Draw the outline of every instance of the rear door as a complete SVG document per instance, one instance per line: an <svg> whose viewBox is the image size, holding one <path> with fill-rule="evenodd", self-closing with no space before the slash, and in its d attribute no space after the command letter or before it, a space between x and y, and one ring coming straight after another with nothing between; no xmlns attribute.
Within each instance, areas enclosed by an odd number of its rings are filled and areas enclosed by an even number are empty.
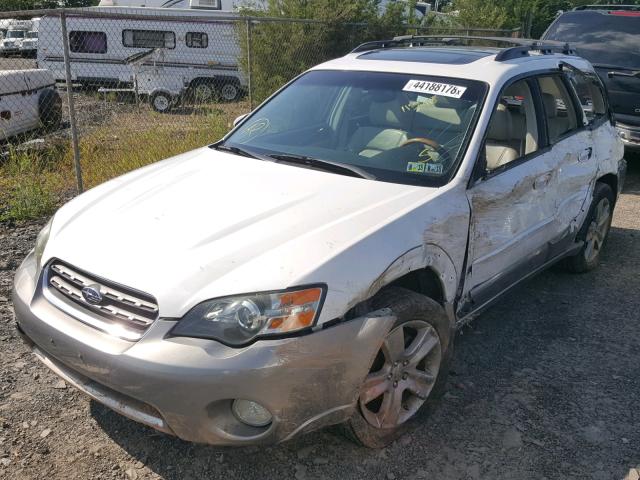
<svg viewBox="0 0 640 480"><path fill-rule="evenodd" d="M558 203L558 158L546 147L546 137L535 77L527 80L520 80L502 90L487 130L485 142L476 171L481 172L467 192L472 211L469 251L469 268L463 294L464 300L461 315L481 306L529 273L544 264L548 257L548 244L554 237L555 228L554 224Z"/></svg>
<svg viewBox="0 0 640 480"><path fill-rule="evenodd" d="M574 240L575 233L581 224L587 208L592 184L596 177L599 152L594 144L593 134L582 108L578 103L574 89L562 73L537 76L537 81L544 109L544 117L550 151L557 163L557 199L551 240L549 246L549 259L564 252ZM591 94L583 93L585 109L602 111L602 104L594 106Z"/></svg>

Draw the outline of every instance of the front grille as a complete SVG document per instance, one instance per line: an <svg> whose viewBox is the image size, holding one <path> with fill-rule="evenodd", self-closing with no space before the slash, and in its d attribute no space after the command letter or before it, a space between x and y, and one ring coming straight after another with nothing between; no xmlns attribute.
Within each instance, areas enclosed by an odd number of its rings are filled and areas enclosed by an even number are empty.
<svg viewBox="0 0 640 480"><path fill-rule="evenodd" d="M152 296L101 278L78 269L58 260L54 260L49 264L45 280L48 289L57 292L65 301L69 301L92 313L97 314L102 318L112 324L116 324L128 330L132 330L140 335L154 322L158 315L158 309L157 302ZM88 301L82 290L88 287L100 293L101 300Z"/></svg>

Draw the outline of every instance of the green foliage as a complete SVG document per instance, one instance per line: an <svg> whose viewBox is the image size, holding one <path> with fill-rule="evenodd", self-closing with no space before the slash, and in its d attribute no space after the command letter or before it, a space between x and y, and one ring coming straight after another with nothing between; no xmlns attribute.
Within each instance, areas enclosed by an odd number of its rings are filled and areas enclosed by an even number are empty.
<svg viewBox="0 0 640 480"><path fill-rule="evenodd" d="M266 11L243 9L245 15L289 18L312 19L322 23L298 23L256 22L251 25L251 41L248 49L246 23L238 26L238 36L241 46L241 63L245 75L249 74L247 56L251 55L251 68L252 94L255 100L261 101L290 79L314 65L345 54L355 46L364 41L392 36L405 33L406 15L406 3L389 3L384 14L379 15L379 0L355 0L348 2L341 0L270 0Z"/></svg>
<svg viewBox="0 0 640 480"><path fill-rule="evenodd" d="M224 135L228 129L233 118L246 109L244 104L233 104L225 108L234 110L204 110L192 115L166 115L148 112L121 114L118 123L105 128L98 128L81 137L80 144L82 172L86 189L142 166L203 146ZM52 213L62 201L75 193L75 180L70 142L65 137L57 141L50 138L43 150L13 148L4 156L0 157L0 222L16 222L43 217Z"/></svg>
<svg viewBox="0 0 640 480"><path fill-rule="evenodd" d="M456 0L452 8L459 12L457 18L460 25L466 27L495 28L507 28L506 26L509 22L509 16L505 7L499 2L494 3L483 0Z"/></svg>
<svg viewBox="0 0 640 480"><path fill-rule="evenodd" d="M99 0L0 0L0 11L13 11L26 10L43 9L68 8L95 6L99 3Z"/></svg>
<svg viewBox="0 0 640 480"><path fill-rule="evenodd" d="M538 38L555 18L560 11L566 11L580 5L597 4L634 3L627 0L511 0L495 0L491 3L484 0L454 0L449 10L458 12L457 17L460 26L469 27L500 28L522 28L525 35Z"/></svg>
<svg viewBox="0 0 640 480"><path fill-rule="evenodd" d="M56 155L64 155L66 148L60 149L54 146L46 151L37 152L10 150L0 169L0 185L2 189L0 215L0 221L15 221L40 218L49 214L54 210L58 200L56 184L59 180L53 171L49 158Z"/></svg>

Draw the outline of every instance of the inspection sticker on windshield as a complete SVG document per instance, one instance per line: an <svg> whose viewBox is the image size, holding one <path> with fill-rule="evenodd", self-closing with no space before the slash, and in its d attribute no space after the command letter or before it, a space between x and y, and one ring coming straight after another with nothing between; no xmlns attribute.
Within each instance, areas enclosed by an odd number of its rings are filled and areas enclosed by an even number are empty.
<svg viewBox="0 0 640 480"><path fill-rule="evenodd" d="M406 171L412 173L427 173L442 174L443 170L443 165L441 164L430 163L420 162L408 162Z"/></svg>
<svg viewBox="0 0 640 480"><path fill-rule="evenodd" d="M450 84L418 80L409 80L403 88L403 91L417 92L431 94L455 98L461 98L468 87L464 87Z"/></svg>

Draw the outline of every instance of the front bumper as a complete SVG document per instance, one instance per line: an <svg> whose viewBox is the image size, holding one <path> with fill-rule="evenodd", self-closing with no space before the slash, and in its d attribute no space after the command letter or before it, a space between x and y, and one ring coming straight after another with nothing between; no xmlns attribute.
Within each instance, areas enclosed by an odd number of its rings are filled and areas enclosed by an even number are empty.
<svg viewBox="0 0 640 480"><path fill-rule="evenodd" d="M4 54L5 55L16 54L20 53L20 47L16 46L13 46L9 47L4 47L0 49L0 53Z"/></svg>
<svg viewBox="0 0 640 480"><path fill-rule="evenodd" d="M395 320L387 309L299 337L257 342L245 348L231 348L217 342L199 339L166 337L175 321L157 320L139 341L131 342L112 337L78 321L49 303L42 295L36 279L35 263L31 254L17 271L13 293L15 315L19 330L36 355L57 374L101 403L135 420L188 441L221 445L236 445L280 442L301 433L346 420L354 410L359 388L385 335ZM263 428L250 427L238 421L231 411L232 400L238 398L258 401L273 414L273 423Z"/></svg>
<svg viewBox="0 0 640 480"><path fill-rule="evenodd" d="M640 127L628 125L617 122L616 124L616 128L624 144L626 150L640 151Z"/></svg>

